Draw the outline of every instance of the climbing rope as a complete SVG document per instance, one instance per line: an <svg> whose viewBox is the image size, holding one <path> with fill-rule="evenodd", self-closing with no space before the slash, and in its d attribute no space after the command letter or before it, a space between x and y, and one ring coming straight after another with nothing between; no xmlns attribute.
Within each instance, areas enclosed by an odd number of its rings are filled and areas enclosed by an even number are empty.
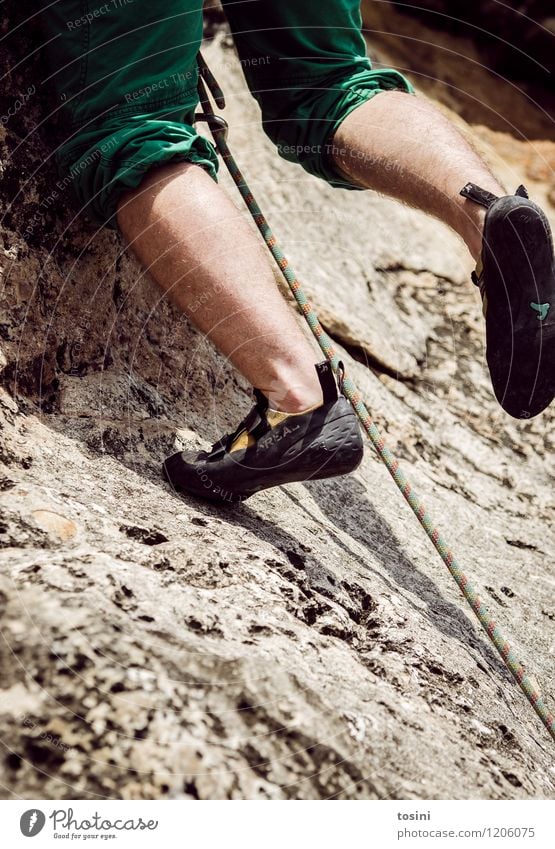
<svg viewBox="0 0 555 849"><path fill-rule="evenodd" d="M469 579L461 568L425 506L409 482L398 461L386 445L365 404L359 391L350 377L343 376L342 388L379 456L433 544L483 628L551 736L555 741L555 716L543 699L534 680L529 676ZM216 146L271 254L278 266L320 347L336 373L340 362L331 339L323 328L313 307L307 298L293 269L284 255L271 229L247 184L227 144L227 122L215 114L208 96L207 85L219 109L226 107L223 93L203 58L199 53L199 98L203 112L195 117L208 123Z"/></svg>

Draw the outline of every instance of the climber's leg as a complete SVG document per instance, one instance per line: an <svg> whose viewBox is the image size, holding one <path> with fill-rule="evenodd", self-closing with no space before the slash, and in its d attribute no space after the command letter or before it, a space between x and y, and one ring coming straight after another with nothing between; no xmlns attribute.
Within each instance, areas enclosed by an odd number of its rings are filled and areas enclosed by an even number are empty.
<svg viewBox="0 0 555 849"><path fill-rule="evenodd" d="M314 370L314 354L292 311L277 290L271 267L257 238L215 182L218 160L213 145L196 131L193 120L197 103L197 55L202 35L202 3L197 0L168 0L164 3L105 4L93 14L86 13L87 5L73 0L58 0L42 9L41 18L50 85L56 96L59 122L67 134L56 154L64 186L73 193L78 206L101 226L120 227L155 278L256 387L264 391L275 405L290 411L305 409L321 400L320 385Z"/></svg>
<svg viewBox="0 0 555 849"><path fill-rule="evenodd" d="M361 34L360 0L281 0L260 0L255 4L223 2L231 25L247 82L261 106L264 128L284 158L300 163L307 171L344 188L373 188L425 209L446 221L462 235L476 258L480 250L484 212L458 195L465 182L472 180L495 193L504 193L483 162L439 111L419 98L405 96L413 88L401 74L392 69L372 69Z"/></svg>
<svg viewBox="0 0 555 849"><path fill-rule="evenodd" d="M251 382L265 394L277 409L296 412L321 402L321 391L314 367L317 357L300 328L294 313L278 289L262 243L221 188L198 166L182 163L154 169L144 178L139 189L130 192L120 200L117 219L121 231L143 265L182 311L199 327Z"/></svg>
<svg viewBox="0 0 555 849"><path fill-rule="evenodd" d="M372 99L350 113L335 132L330 150L335 163L347 179L363 187L381 192L435 216L447 223L464 239L475 260L480 257L485 209L460 196L460 191L467 182L472 182L497 195L506 193L483 161L459 132L435 107L422 99L393 91Z"/></svg>
<svg viewBox="0 0 555 849"><path fill-rule="evenodd" d="M350 403L338 390L329 361L315 366L314 352L299 328L294 314L278 290L261 243L234 205L203 169L194 164L180 163L151 170L139 187L121 197L116 215L119 227L144 266L182 310L203 330L257 388L255 406L233 434L218 441L210 451L178 451L163 463L164 474L173 487L213 501L236 503L263 489L290 482L344 475L358 467L363 455L362 435Z"/></svg>
<svg viewBox="0 0 555 849"><path fill-rule="evenodd" d="M339 394L328 362L314 368L315 356L294 315L277 288L271 266L256 235L215 182L218 161L213 145L195 131L194 117L197 100L197 55L202 32L202 3L198 0L169 0L165 3L106 4L94 14L76 0L59 0L42 10L50 82L56 92L67 136L57 155L65 186L71 186L79 205L102 226L118 227L146 268L186 314L205 332L257 389L257 404L233 438L220 440L211 453L179 452L164 463L164 472L173 486L220 501L242 499L260 489L287 482L349 473L362 458L362 440L354 414L345 397Z"/></svg>
<svg viewBox="0 0 555 849"><path fill-rule="evenodd" d="M481 159L453 125L435 108L423 100L397 92L387 92L360 106L347 116L334 135L332 156L343 176L361 186L377 190L434 215L448 224L464 239L477 264L474 278L482 294L486 322L487 360L495 395L506 412L517 418L530 418L545 409L555 397L555 275L552 240L548 221L542 210L521 194L508 196Z"/></svg>
<svg viewBox="0 0 555 849"><path fill-rule="evenodd" d="M505 192L464 138L434 107L408 94L414 90L404 77L392 69L372 70L361 32L359 0L281 0L260 0L255 4L225 3L249 86L261 104L264 127L283 157L301 164L306 170L343 189L374 188L438 216L461 234L479 265L474 276L483 294L486 311L487 357L495 393L503 408L513 416L528 418L543 410L555 396L555 278L551 237L546 217L536 205L522 196L495 199ZM468 201L459 194L466 185ZM481 191L470 189L473 184L481 185Z"/></svg>

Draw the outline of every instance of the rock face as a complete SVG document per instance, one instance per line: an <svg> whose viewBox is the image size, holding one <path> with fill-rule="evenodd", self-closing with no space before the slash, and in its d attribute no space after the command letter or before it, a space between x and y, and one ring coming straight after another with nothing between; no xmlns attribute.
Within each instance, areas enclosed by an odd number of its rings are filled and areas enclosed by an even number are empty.
<svg viewBox="0 0 555 849"><path fill-rule="evenodd" d="M488 65L513 79L537 81L546 86L552 85L549 75L555 71L553 44L555 32L555 17L553 3L548 0L527 0L523 2L500 3L495 0L482 0L470 3L465 0L410 0L393 3L402 13L417 17L430 26L471 36L487 51Z"/></svg>
<svg viewBox="0 0 555 849"><path fill-rule="evenodd" d="M553 33L532 19L527 19L503 3L468 3L460 4L427 2L411 4L362 0L362 10L365 27L372 44L374 58L387 59L383 51L394 59L396 65L411 75L418 87L427 91L471 124L482 124L516 138L555 141L555 131L552 118L555 102L552 82L553 70ZM529 26L546 44L541 50L522 42L522 34ZM486 6L497 11L497 18L481 19L479 10ZM512 25L511 32L505 32L510 21ZM552 174L554 164L551 160L549 167Z"/></svg>
<svg viewBox="0 0 555 849"><path fill-rule="evenodd" d="M160 461L176 445L201 446L235 424L249 406L248 387L202 337L165 301L116 237L74 217L50 164L51 130L43 127L44 99L32 94L3 126L1 462L2 627L0 711L5 795L29 798L554 798L555 775L549 738L473 620L456 587L369 446L361 469L349 479L293 485L261 494L236 510L220 510L172 493L160 477ZM371 193L334 191L279 159L258 127L257 108L247 93L234 55L219 39L204 51L217 77L225 80L233 148L317 307L384 432L485 598L550 701L554 702L554 409L529 423L508 420L494 404L485 368L479 298L467 279L470 264L460 243L441 224ZM517 184L525 175L524 151L502 136L479 137ZM35 57L13 72L14 53L1 55L11 94L4 115L33 79L39 92L41 70ZM18 57L32 49L21 37Z"/></svg>

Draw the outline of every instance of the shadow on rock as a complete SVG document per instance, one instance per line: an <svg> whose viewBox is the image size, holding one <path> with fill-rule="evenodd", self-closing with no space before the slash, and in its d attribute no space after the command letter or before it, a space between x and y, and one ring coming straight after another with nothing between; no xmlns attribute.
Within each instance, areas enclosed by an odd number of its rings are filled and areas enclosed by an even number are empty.
<svg viewBox="0 0 555 849"><path fill-rule="evenodd" d="M312 496L329 521L365 547L374 557L378 558L385 572L390 576L391 581L380 571L380 576L385 579L393 592L402 588L417 595L426 603L428 618L439 631L479 652L488 665L506 680L512 680L504 666L491 648L477 633L473 624L462 610L442 597L436 584L415 565L407 556L400 541L391 527L368 498L365 488L353 476L342 479L342 499L340 504L329 492L324 481L309 482L307 486ZM358 557L344 542L336 538L337 542L353 557ZM405 599L415 611L421 612L408 595ZM292 495L301 509L307 509Z"/></svg>

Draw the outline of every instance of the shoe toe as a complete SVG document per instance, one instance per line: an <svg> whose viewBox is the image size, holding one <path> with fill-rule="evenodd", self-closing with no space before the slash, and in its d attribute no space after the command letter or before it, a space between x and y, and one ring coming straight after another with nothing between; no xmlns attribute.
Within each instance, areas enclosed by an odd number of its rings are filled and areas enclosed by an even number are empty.
<svg viewBox="0 0 555 849"><path fill-rule="evenodd" d="M552 401L555 394L555 341L548 338L542 343L535 341L530 334L523 333L514 339L513 345L499 346L489 352L488 361L496 397L503 408L508 414L517 419L526 419L534 417L543 411Z"/></svg>
<svg viewBox="0 0 555 849"><path fill-rule="evenodd" d="M168 481L177 489L186 488L188 483L191 479L191 475L194 473L193 468L193 462L197 455L193 452L186 451L176 453L167 458L163 463L162 467L163 473Z"/></svg>
<svg viewBox="0 0 555 849"><path fill-rule="evenodd" d="M551 403L555 394L555 329L549 315L550 305L555 302L555 280L551 231L545 215L536 204L519 196L498 199L487 215L484 238L482 287L487 298L486 321L487 357L495 395L505 411L518 420L535 417Z"/></svg>

